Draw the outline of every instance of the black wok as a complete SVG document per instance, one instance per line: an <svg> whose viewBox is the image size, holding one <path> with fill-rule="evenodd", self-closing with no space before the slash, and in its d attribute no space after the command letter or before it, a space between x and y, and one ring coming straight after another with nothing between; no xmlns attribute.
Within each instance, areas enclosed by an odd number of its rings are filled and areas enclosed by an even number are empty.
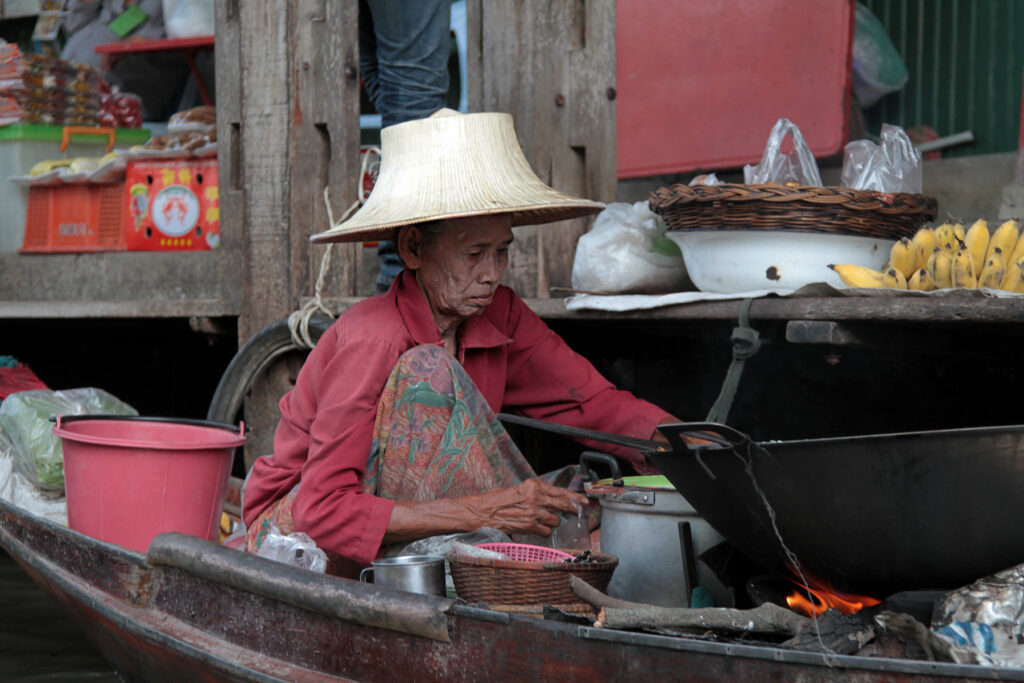
<svg viewBox="0 0 1024 683"><path fill-rule="evenodd" d="M784 570L792 564L779 538L798 560L808 580L829 583L838 591L881 598L901 590L958 587L1024 561L1024 425L757 443L727 426L705 423L666 425L660 428L673 445L671 451L647 451L646 456L713 527L753 560L769 569ZM687 447L680 434L711 430L727 438L733 444ZM777 535L764 501L774 510Z"/></svg>

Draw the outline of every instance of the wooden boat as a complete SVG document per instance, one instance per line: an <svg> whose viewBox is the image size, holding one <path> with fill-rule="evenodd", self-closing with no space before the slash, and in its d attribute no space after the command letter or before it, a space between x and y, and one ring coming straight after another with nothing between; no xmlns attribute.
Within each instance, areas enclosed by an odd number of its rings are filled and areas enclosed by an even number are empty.
<svg viewBox="0 0 1024 683"><path fill-rule="evenodd" d="M1024 680L1024 671L918 661L823 655L774 647L736 644L596 628L492 611L453 600L399 592L293 568L194 537L174 533L156 536L145 555L97 540L48 521L0 500L0 543L41 587L60 600L98 649L124 678L151 680L258 681L393 680L428 681L469 680L594 681L649 680L955 681Z"/></svg>

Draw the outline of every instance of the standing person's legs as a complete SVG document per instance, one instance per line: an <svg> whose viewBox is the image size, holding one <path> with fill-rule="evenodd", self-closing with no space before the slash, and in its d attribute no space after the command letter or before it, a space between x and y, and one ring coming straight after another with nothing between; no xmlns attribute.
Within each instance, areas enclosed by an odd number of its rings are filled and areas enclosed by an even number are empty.
<svg viewBox="0 0 1024 683"><path fill-rule="evenodd" d="M450 0L360 0L360 64L364 89L382 117L382 127L426 117L444 106L449 86L447 66L450 52ZM378 249L381 265L377 286L378 291L386 291L403 266L392 241L382 241Z"/></svg>
<svg viewBox="0 0 1024 683"><path fill-rule="evenodd" d="M363 0L371 16L377 67L368 74L364 71L364 86L382 117L382 127L426 117L444 106L449 86L448 65L450 50L450 0ZM367 74L374 82L367 85Z"/></svg>

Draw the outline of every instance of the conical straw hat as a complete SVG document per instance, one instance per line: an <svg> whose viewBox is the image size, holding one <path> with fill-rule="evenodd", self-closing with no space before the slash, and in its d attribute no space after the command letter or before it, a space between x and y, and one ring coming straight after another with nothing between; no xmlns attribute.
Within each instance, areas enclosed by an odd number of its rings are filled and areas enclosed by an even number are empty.
<svg viewBox="0 0 1024 683"><path fill-rule="evenodd" d="M365 204L350 218L310 238L313 243L342 242L387 239L395 228L406 225L453 218L510 213L512 226L546 223L593 214L603 210L604 204L561 193L544 184L531 169L517 141L511 116L503 113L459 114L450 110L442 110L431 117L390 126L382 130L382 148L379 174L373 190Z"/></svg>

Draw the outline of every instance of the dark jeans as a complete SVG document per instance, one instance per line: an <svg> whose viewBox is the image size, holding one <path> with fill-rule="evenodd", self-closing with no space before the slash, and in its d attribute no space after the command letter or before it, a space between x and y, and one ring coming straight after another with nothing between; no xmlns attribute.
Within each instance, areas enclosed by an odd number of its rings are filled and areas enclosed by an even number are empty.
<svg viewBox="0 0 1024 683"><path fill-rule="evenodd" d="M450 37L450 0L360 0L359 25L360 69L364 90L382 117L382 127L426 117L444 106L449 86L448 68ZM378 249L381 267L377 283L377 291L385 291L404 266L392 241L382 241Z"/></svg>

